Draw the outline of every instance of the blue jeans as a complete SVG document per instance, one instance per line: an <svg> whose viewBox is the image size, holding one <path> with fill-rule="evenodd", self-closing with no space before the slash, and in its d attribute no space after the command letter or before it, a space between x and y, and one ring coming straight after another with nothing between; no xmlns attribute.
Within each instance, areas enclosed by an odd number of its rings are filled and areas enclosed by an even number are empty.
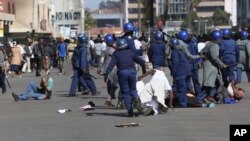
<svg viewBox="0 0 250 141"><path fill-rule="evenodd" d="M242 77L242 69L239 67L237 67L236 70L236 77L237 75L236 81L237 83L241 83ZM247 79L248 77L248 82L250 82L250 71L246 71Z"/></svg>
<svg viewBox="0 0 250 141"><path fill-rule="evenodd" d="M38 88L37 84L36 84L33 82L31 82L26 88L25 90L19 97L20 100L26 100L30 98L35 98L33 99L41 100L45 98L46 96L46 94L40 93L38 92Z"/></svg>
<svg viewBox="0 0 250 141"><path fill-rule="evenodd" d="M125 70L120 70L118 73L118 79L121 92L121 94L123 98L125 104L128 112L128 114L133 114L132 100L138 98L139 98L136 88L136 70L132 69L123 69Z"/></svg>

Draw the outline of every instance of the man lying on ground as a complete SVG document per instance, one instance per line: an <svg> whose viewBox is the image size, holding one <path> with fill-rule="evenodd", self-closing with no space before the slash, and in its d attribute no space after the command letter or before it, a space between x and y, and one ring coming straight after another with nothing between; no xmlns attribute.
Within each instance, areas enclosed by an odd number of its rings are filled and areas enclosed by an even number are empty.
<svg viewBox="0 0 250 141"><path fill-rule="evenodd" d="M12 95L15 101L22 100L26 100L30 98L33 98L37 100L41 100L50 99L52 92L53 83L53 79L47 74L41 77L40 87L35 83L34 82L30 82L28 86L27 86L25 90L21 95L17 95L16 93L12 93Z"/></svg>

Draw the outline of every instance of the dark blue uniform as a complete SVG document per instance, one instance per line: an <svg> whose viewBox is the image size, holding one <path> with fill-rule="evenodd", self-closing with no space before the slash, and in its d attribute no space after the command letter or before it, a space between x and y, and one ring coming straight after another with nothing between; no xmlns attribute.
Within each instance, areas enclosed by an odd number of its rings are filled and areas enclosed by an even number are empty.
<svg viewBox="0 0 250 141"><path fill-rule="evenodd" d="M83 68L87 68L85 69L88 70L88 64L85 63L87 62L82 60L85 60L84 55L86 55L85 51L87 50L85 46L81 45L78 45L75 49L71 60L72 62L74 72L71 84L70 91L70 95L73 96L75 95L78 83L80 82L81 86L83 86L87 91L90 90L94 95L96 92L96 90L94 82L93 83L91 76L87 77L83 74L81 67ZM90 77L90 80L88 78ZM86 73L85 75L87 75Z"/></svg>
<svg viewBox="0 0 250 141"><path fill-rule="evenodd" d="M165 56L166 44L162 42L163 43L152 43L149 49L148 58L149 56L150 63L151 61L154 69L158 69L160 67L164 67L165 65Z"/></svg>
<svg viewBox="0 0 250 141"><path fill-rule="evenodd" d="M143 51L144 50L140 49L139 50L135 48L134 39L130 36L124 36L124 38L126 41L128 45L128 49L132 51L134 53L139 56L142 56L143 55Z"/></svg>
<svg viewBox="0 0 250 141"><path fill-rule="evenodd" d="M92 95L96 95L96 87L94 81L93 81L91 76L89 72L89 66L87 57L88 55L87 48L86 44L85 46L80 48L79 51L79 66L80 68L79 75L81 78L82 76L85 81L88 89L91 91Z"/></svg>
<svg viewBox="0 0 250 141"><path fill-rule="evenodd" d="M194 88L195 92L196 95L200 93L201 91L201 86L199 82L199 77L198 73L199 69L198 64L198 60L196 59L190 59L188 60L190 65L191 71L191 78L189 79L187 86L190 91L192 86L191 83L191 79L192 78ZM191 40L187 42L187 47L191 55L198 55L198 51L197 42L196 38L192 38Z"/></svg>
<svg viewBox="0 0 250 141"><path fill-rule="evenodd" d="M136 55L130 50L126 49L122 49L124 50L119 50L114 52L111 59L111 62L110 62L106 72L105 75L108 76L108 75L112 70L115 65L117 66L117 71L119 84L122 96L124 101L129 115L133 115L132 100L140 98L139 97L136 88L136 71L134 62L135 62L141 65L144 74L146 72L145 63L143 60Z"/></svg>
<svg viewBox="0 0 250 141"><path fill-rule="evenodd" d="M177 88L177 94L178 102L181 107L187 107L187 95L186 97L187 91L187 82L191 74L190 66L188 61L185 55L181 50L177 49L173 49L171 55L171 62L172 68L171 73L173 77L173 79Z"/></svg>
<svg viewBox="0 0 250 141"><path fill-rule="evenodd" d="M227 86L231 81L235 80L235 76L234 71L236 63L236 53L239 52L238 48L235 41L232 39L224 39L220 47L220 53L219 53L221 61L225 64L229 66L226 68L221 69L222 74L222 78L225 86Z"/></svg>

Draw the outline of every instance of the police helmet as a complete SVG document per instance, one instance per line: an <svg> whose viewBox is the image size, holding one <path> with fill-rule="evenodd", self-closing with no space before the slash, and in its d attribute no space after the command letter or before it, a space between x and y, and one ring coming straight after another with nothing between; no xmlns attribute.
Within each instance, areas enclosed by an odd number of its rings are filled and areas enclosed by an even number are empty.
<svg viewBox="0 0 250 141"><path fill-rule="evenodd" d="M123 29L125 33L129 32L133 32L134 31L134 27L132 23L125 23L123 27Z"/></svg>
<svg viewBox="0 0 250 141"><path fill-rule="evenodd" d="M162 42L163 38L163 33L159 31L158 30L155 34L155 41L158 42Z"/></svg>
<svg viewBox="0 0 250 141"><path fill-rule="evenodd" d="M114 39L112 35L111 34L107 34L104 38L105 42L108 46L110 46L114 44Z"/></svg>
<svg viewBox="0 0 250 141"><path fill-rule="evenodd" d="M87 44L88 43L88 39L87 35L83 33L79 33L77 36L77 38L79 42L79 43L83 43Z"/></svg>
<svg viewBox="0 0 250 141"><path fill-rule="evenodd" d="M218 41L222 39L222 34L221 30L217 29L215 29L211 32L212 40L214 41Z"/></svg>
<svg viewBox="0 0 250 141"><path fill-rule="evenodd" d="M241 31L240 34L241 39L247 39L248 35L249 35L247 31Z"/></svg>
<svg viewBox="0 0 250 141"><path fill-rule="evenodd" d="M117 50L126 49L128 45L127 46L127 41L125 39L121 38L117 40L119 41L116 42L116 46Z"/></svg>
<svg viewBox="0 0 250 141"><path fill-rule="evenodd" d="M228 38L230 38L231 34L231 30L226 28L227 29L222 29L222 33L223 37Z"/></svg>
<svg viewBox="0 0 250 141"><path fill-rule="evenodd" d="M178 38L184 41L186 41L188 39L189 35L189 34L188 30L184 29L180 29L182 30L178 33Z"/></svg>
<svg viewBox="0 0 250 141"><path fill-rule="evenodd" d="M170 38L169 44L171 47L175 47L179 45L179 40L176 38L172 38L171 40Z"/></svg>

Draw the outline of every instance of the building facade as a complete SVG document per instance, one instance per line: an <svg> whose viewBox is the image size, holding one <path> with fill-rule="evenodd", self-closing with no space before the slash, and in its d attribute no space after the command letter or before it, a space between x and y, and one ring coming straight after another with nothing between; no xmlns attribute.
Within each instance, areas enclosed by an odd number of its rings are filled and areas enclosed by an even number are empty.
<svg viewBox="0 0 250 141"><path fill-rule="evenodd" d="M250 27L250 22L249 24L250 20L250 0L237 0L237 22L239 26L240 27ZM250 28L247 28L249 29L250 29Z"/></svg>
<svg viewBox="0 0 250 141"><path fill-rule="evenodd" d="M224 10L224 0L207 0L200 2L198 6L197 7L197 15L200 17L212 17L214 13L214 12L217 8L221 8L219 9Z"/></svg>
<svg viewBox="0 0 250 141"><path fill-rule="evenodd" d="M9 40L23 41L28 37L35 36L42 36L45 34L50 34L52 30L51 31L50 20L48 15L50 8L49 10L49 5L48 0L16 0L16 20L10 27L10 31Z"/></svg>
<svg viewBox="0 0 250 141"><path fill-rule="evenodd" d="M0 41L1 43L6 42L9 34L9 26L13 24L14 21L15 23L16 6L16 1L14 0L0 0Z"/></svg>
<svg viewBox="0 0 250 141"><path fill-rule="evenodd" d="M190 11L190 4L189 0L169 0L168 3L168 17L169 15L168 19L171 20L172 20L176 21L181 20L187 16L187 15Z"/></svg>
<svg viewBox="0 0 250 141"><path fill-rule="evenodd" d="M72 37L76 37L77 34L80 33L84 32L84 0L50 0L50 8L51 10L49 14L50 15L51 23L54 35L56 37L62 36L66 38Z"/></svg>

